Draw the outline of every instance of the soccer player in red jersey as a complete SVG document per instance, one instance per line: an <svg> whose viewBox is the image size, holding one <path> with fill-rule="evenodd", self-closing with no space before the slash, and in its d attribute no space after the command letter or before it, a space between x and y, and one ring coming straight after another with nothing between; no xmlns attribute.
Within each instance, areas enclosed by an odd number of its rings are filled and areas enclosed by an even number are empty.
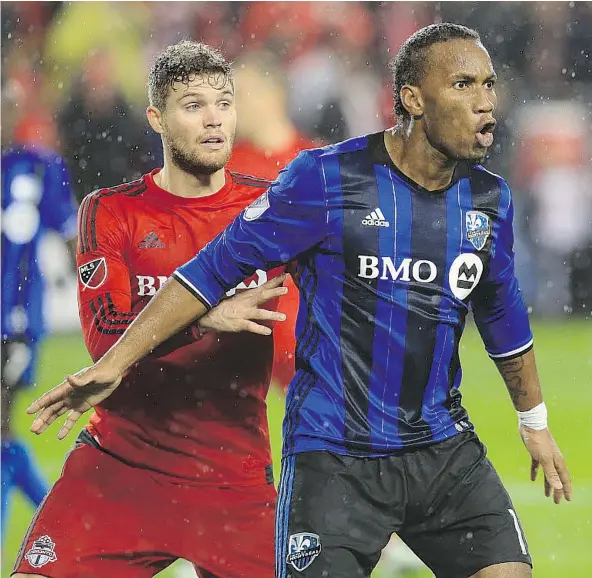
<svg viewBox="0 0 592 578"><path fill-rule="evenodd" d="M271 180L275 180L279 172L303 150L319 146L300 132L291 119L288 112L287 78L277 57L268 51L258 50L243 54L235 63L235 78L238 89L236 103L239 119L237 127L237 137L228 166L231 170L244 172ZM286 389L294 375L295 323L299 305L299 292L289 277L285 284L289 291L280 301L278 310L286 314L286 321L274 328L274 343L275 347L272 377L274 382Z"/></svg>
<svg viewBox="0 0 592 578"><path fill-rule="evenodd" d="M141 578L155 575L180 557L192 561L201 577L270 578L274 575L274 490L265 400L273 362L273 341L267 321L280 321L284 316L275 311L279 295L284 295L282 268L269 272L260 271L239 285L210 317L174 336L126 374L118 392L98 407L65 462L62 474L40 507L28 531L15 566L16 576L42 576L52 578ZM231 153L236 123L233 72L221 54L206 45L185 41L168 48L158 56L149 74L147 116L152 128L162 136L165 165L128 184L102 189L86 197L79 211L79 310L85 341L93 360L99 359L125 331L171 273L221 231L268 187L267 181L231 172L225 168Z"/></svg>

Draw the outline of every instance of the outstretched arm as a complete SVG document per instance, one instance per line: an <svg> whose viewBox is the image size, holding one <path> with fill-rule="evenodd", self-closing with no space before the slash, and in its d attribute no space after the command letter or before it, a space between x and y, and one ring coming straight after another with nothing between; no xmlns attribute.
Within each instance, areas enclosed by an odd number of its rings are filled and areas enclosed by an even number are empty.
<svg viewBox="0 0 592 578"><path fill-rule="evenodd" d="M245 331L265 335L271 334L271 329L255 321L282 321L286 317L281 313L266 310L258 306L286 294L287 289L282 286L286 275L279 275L258 288L239 293L210 310L178 281L174 277L167 280L118 341L93 367L101 369L103 378L118 377L165 341L196 320L203 318L201 325L206 329L229 332L238 332Z"/></svg>
<svg viewBox="0 0 592 578"><path fill-rule="evenodd" d="M64 382L54 388L35 401L26 411L30 414L40 412L29 429L36 434L41 434L60 416L69 411L68 417L57 436L63 439L83 414L111 395L121 382L125 371L170 337L175 334L197 318L202 318L202 326L206 329L229 332L248 331L269 336L271 328L259 322L283 321L285 317L283 313L264 309L260 306L285 294L287 290L282 284L286 275L279 275L258 288L239 293L221 303L204 316L207 308L173 278L163 286L115 344L94 365L66 378Z"/></svg>

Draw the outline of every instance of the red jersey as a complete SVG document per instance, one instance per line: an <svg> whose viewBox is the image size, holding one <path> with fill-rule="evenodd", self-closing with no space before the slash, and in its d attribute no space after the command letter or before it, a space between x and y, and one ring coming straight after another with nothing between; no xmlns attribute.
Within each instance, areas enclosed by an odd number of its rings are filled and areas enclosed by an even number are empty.
<svg viewBox="0 0 592 578"><path fill-rule="evenodd" d="M299 134L291 144L283 150L274 152L265 151L246 141L240 141L234 145L232 156L229 165L230 169L248 173L270 180L275 180L279 172L303 150L315 147L319 145ZM275 351L272 376L283 388L287 387L294 375L295 327L299 304L299 292L292 280L288 279L285 284L289 292L280 299L278 310L286 314L286 321L276 325L274 329L274 339Z"/></svg>
<svg viewBox="0 0 592 578"><path fill-rule="evenodd" d="M190 328L166 342L129 371L118 389L97 408L87 428L102 448L125 462L190 482L220 485L246 485L265 484L272 470L265 400L269 384L273 359L273 337L245 333L231 334L201 333ZM267 181L226 171L226 184L220 191L207 197L185 198L173 195L156 185L153 176L160 168L132 183L98 191L86 197L79 210L78 281L79 312L87 348L95 361L108 350L176 268L190 259L269 186ZM244 289L260 285L269 277L282 273L279 269L269 273L259 271L237 287ZM277 302L265 306L276 309Z"/></svg>

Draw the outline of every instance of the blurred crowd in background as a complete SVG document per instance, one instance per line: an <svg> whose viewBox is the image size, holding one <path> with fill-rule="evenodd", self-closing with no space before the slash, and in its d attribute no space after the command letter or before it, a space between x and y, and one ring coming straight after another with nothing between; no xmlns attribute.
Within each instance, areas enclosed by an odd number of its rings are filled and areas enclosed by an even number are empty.
<svg viewBox="0 0 592 578"><path fill-rule="evenodd" d="M592 295L592 2L22 2L2 4L2 149L17 143L48 146L66 157L74 189L79 200L97 188L131 180L161 163L160 139L149 128L145 118L147 71L156 52L183 38L200 40L219 48L236 63L238 96L239 140L256 144L264 155L286 132L275 128L293 126L302 139L324 144L393 126L392 88L386 65L407 37L420 27L439 21L451 21L477 28L500 76L497 138L485 166L505 176L514 190L517 267L526 301L536 316L590 315ZM49 241L41 258L49 263L48 277L57 287L49 304L50 323L58 330L77 323L75 284L57 245ZM71 309L62 307L65 298Z"/></svg>

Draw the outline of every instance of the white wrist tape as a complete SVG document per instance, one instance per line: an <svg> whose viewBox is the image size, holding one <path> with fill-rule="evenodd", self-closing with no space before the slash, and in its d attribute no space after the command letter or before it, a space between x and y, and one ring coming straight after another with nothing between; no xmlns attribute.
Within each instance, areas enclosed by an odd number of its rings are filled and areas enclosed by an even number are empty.
<svg viewBox="0 0 592 578"><path fill-rule="evenodd" d="M544 402L527 411L522 412L518 411L517 413L520 427L526 426L527 427L536 430L542 430L547 428L547 417L548 415L546 406Z"/></svg>

